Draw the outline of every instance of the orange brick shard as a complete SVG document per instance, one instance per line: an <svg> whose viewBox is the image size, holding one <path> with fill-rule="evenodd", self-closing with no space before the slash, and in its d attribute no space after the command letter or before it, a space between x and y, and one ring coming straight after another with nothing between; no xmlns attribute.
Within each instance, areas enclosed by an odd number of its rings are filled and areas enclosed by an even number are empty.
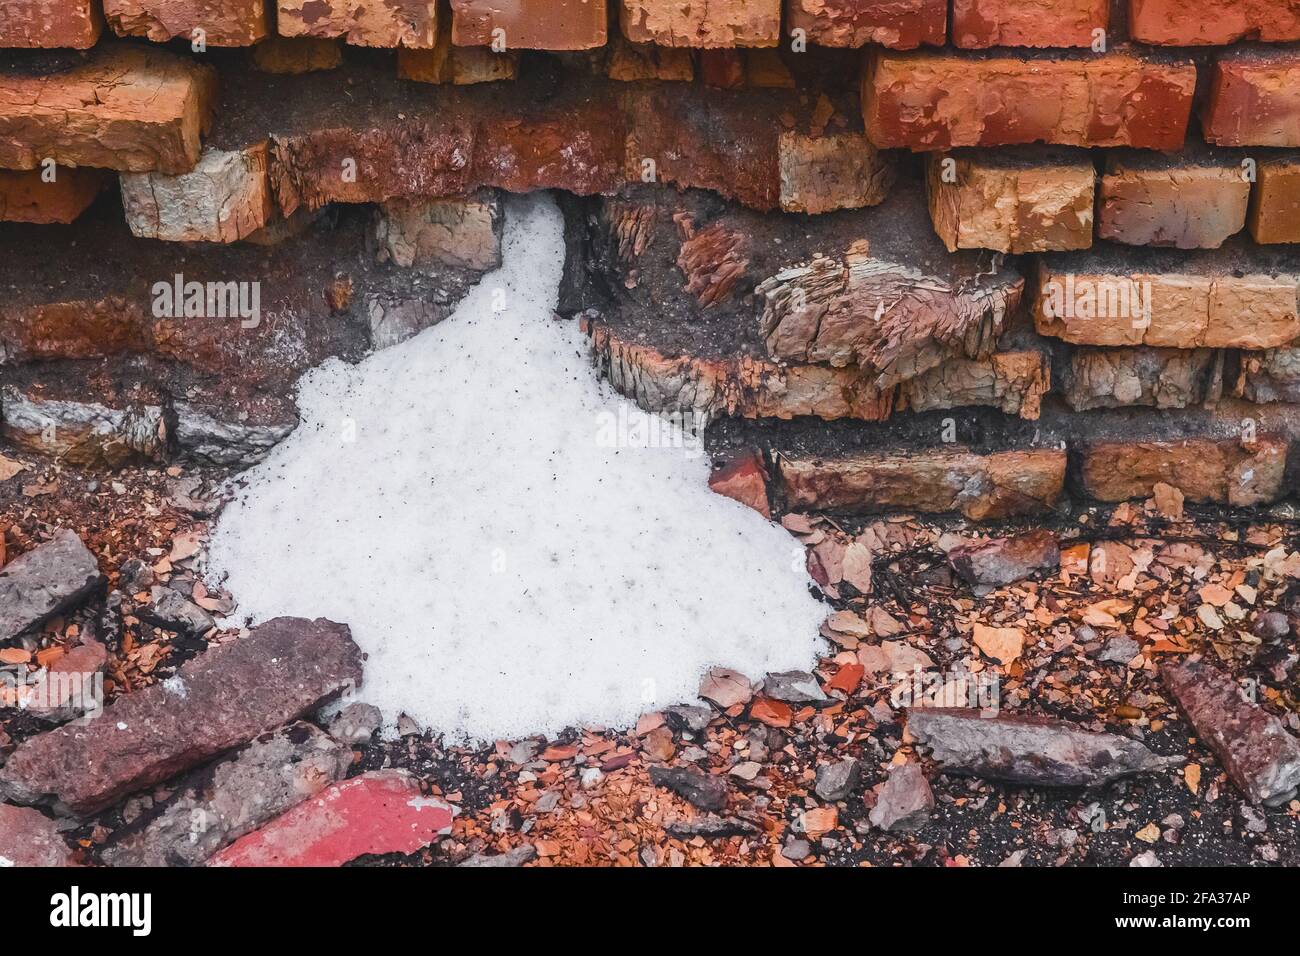
<svg viewBox="0 0 1300 956"><path fill-rule="evenodd" d="M964 48L986 48L1000 46L1047 48L1092 47L1096 39L1098 30L1105 31L1109 25L1109 0L953 0L952 36L954 45Z"/></svg>
<svg viewBox="0 0 1300 956"><path fill-rule="evenodd" d="M562 50L585 50L604 46L607 39L607 10L605 0L452 0L452 40L457 46L490 46L498 37L505 46L501 51L520 49Z"/></svg>
<svg viewBox="0 0 1300 956"><path fill-rule="evenodd" d="M871 56L863 78L862 99L866 129L877 147L929 151L961 146L996 146L1039 142L1085 146L1130 146L1171 151L1183 147L1197 76L1194 63L1155 61L1122 51L1102 55L1026 56L975 56L939 53L884 53Z"/></svg>
<svg viewBox="0 0 1300 956"><path fill-rule="evenodd" d="M820 46L857 48L872 43L894 49L909 50L924 45L942 46L946 42L947 0L786 0L787 31L804 30L809 42Z"/></svg>
<svg viewBox="0 0 1300 956"><path fill-rule="evenodd" d="M1194 4L1185 0L1129 0L1129 28L1132 38L1144 43L1173 46L1226 45L1242 39L1254 39L1269 42L1300 40L1300 4L1293 0L1202 0Z"/></svg>
<svg viewBox="0 0 1300 956"><path fill-rule="evenodd" d="M1202 120L1205 138L1208 142L1229 146L1300 146L1300 53L1294 52L1250 49L1238 54L1227 54L1216 64L1213 83Z"/></svg>
<svg viewBox="0 0 1300 956"><path fill-rule="evenodd" d="M70 223L77 219L102 191L111 175L103 170L88 168L58 168L53 181L46 181L43 170L18 171L0 170L0 221L22 222L42 224L57 223Z"/></svg>
<svg viewBox="0 0 1300 956"><path fill-rule="evenodd" d="M0 0L0 47L33 48L64 48L87 49L95 45L102 31L103 19L97 0Z"/></svg>

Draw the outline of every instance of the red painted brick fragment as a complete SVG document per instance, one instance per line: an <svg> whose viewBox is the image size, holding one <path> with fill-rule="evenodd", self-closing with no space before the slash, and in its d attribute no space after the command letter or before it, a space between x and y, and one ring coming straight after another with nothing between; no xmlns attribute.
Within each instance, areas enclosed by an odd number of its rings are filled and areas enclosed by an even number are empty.
<svg viewBox="0 0 1300 956"><path fill-rule="evenodd" d="M770 509L767 491L767 471L762 458L757 452L751 452L731 460L710 475L709 486L714 492L733 499L757 511L765 517L770 517Z"/></svg>
<svg viewBox="0 0 1300 956"><path fill-rule="evenodd" d="M876 147L926 151L962 146L996 146L1039 142L1085 146L1131 146L1172 151L1183 147L1197 76L1193 62L1155 60L1130 53L991 56L927 53L881 53L870 58L862 83L864 125Z"/></svg>
<svg viewBox="0 0 1300 956"><path fill-rule="evenodd" d="M210 859L209 866L236 867L338 867L362 855L415 852L450 831L455 811L445 802L422 795L416 778L403 770L375 771L331 786L320 794L300 804L257 831L243 837Z"/></svg>
<svg viewBox="0 0 1300 956"><path fill-rule="evenodd" d="M804 29L809 43L830 47L861 47L869 43L902 50L915 49L923 44L942 46L946 41L947 0L786 0L787 33Z"/></svg>
<svg viewBox="0 0 1300 956"><path fill-rule="evenodd" d="M1106 30L1109 24L1109 0L953 0L952 36L954 45L963 48L987 48L1001 46L1048 48L1093 47L1097 30Z"/></svg>
<svg viewBox="0 0 1300 956"><path fill-rule="evenodd" d="M1186 0L1129 0L1129 30L1132 38L1144 43L1172 46L1227 45L1242 39L1254 39L1269 42L1300 40L1300 3L1295 0L1200 0L1194 4Z"/></svg>

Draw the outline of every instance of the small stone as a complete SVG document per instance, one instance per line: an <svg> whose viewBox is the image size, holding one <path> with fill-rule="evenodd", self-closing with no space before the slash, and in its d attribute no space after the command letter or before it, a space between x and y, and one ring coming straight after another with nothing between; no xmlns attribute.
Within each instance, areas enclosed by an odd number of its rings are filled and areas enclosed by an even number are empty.
<svg viewBox="0 0 1300 956"><path fill-rule="evenodd" d="M796 862L805 859L811 854L812 850L810 842L803 839L792 839L787 842L780 852L782 857Z"/></svg>
<svg viewBox="0 0 1300 956"><path fill-rule="evenodd" d="M598 786L604 778L603 772L599 768L593 767L583 769L580 776L580 785L583 790L589 790Z"/></svg>
<svg viewBox="0 0 1300 956"><path fill-rule="evenodd" d="M536 848L529 843L500 854L493 855L483 854L474 854L456 865L462 867L507 868L520 867L536 858L537 854Z"/></svg>
<svg viewBox="0 0 1300 956"><path fill-rule="evenodd" d="M1111 663L1126 664L1135 658L1139 652L1140 646L1137 641L1127 636L1117 636L1108 641L1102 653L1098 656L1098 660Z"/></svg>
<svg viewBox="0 0 1300 956"><path fill-rule="evenodd" d="M8 642L54 615L77 605L102 583L96 559L74 532L64 529L57 532L51 540L8 562L0 576L0 643Z"/></svg>
<svg viewBox="0 0 1300 956"><path fill-rule="evenodd" d="M872 824L888 832L903 832L916 829L927 820L934 806L934 799L932 791L919 764L905 763L894 767L878 794L876 804L870 812L869 819Z"/></svg>
<svg viewBox="0 0 1300 956"><path fill-rule="evenodd" d="M713 703L723 710L727 710L734 706L747 704L751 700L753 695L750 682L745 676L735 671L719 667L710 669L700 684L699 696Z"/></svg>
<svg viewBox="0 0 1300 956"><path fill-rule="evenodd" d="M1289 620L1285 614L1275 611L1262 613L1255 623L1253 630L1254 635L1267 640L1276 640L1286 637L1291 631Z"/></svg>
<svg viewBox="0 0 1300 956"><path fill-rule="evenodd" d="M382 712L374 705L358 702L354 702L343 708L329 723L329 733L334 739L347 746L352 746L367 743L382 725Z"/></svg>
<svg viewBox="0 0 1300 956"><path fill-rule="evenodd" d="M169 587L155 586L151 589L151 604L138 609L140 616L168 630L176 631L187 636L200 636L215 628L215 620L206 612Z"/></svg>
<svg viewBox="0 0 1300 956"><path fill-rule="evenodd" d="M664 709L663 713L668 723L674 730L695 733L700 733L706 730L713 717L713 713L709 708L690 705L676 705Z"/></svg>
<svg viewBox="0 0 1300 956"><path fill-rule="evenodd" d="M1060 566L1060 551L1055 535L1047 531L1036 531L1015 537L988 539L959 546L948 551L948 561L955 572L970 584L985 588L993 588L1005 586L1027 577L1036 572L1052 570Z"/></svg>
<svg viewBox="0 0 1300 956"><path fill-rule="evenodd" d="M56 823L36 809L0 803L0 868L13 867L62 867L72 865L71 851L59 833Z"/></svg>
<svg viewBox="0 0 1300 956"><path fill-rule="evenodd" d="M118 588L129 594L134 594L147 590L154 584L155 576L150 566L138 559L131 559L123 563L119 571L119 577Z"/></svg>
<svg viewBox="0 0 1300 956"><path fill-rule="evenodd" d="M847 798L858 786L860 779L860 763L855 759L846 759L835 763L825 764L818 768L816 776L815 791L819 798L828 802L835 802Z"/></svg>
<svg viewBox="0 0 1300 956"><path fill-rule="evenodd" d="M764 694L769 698L791 704L817 704L827 702L829 699L814 676L808 672L798 671L770 673L766 676L763 687Z"/></svg>
<svg viewBox="0 0 1300 956"><path fill-rule="evenodd" d="M1129 866L1135 868L1145 868L1162 867L1163 864L1153 851L1149 850L1135 856L1130 862Z"/></svg>
<svg viewBox="0 0 1300 956"><path fill-rule="evenodd" d="M683 768L669 768L653 766L648 769L653 784L673 791L699 809L710 811L720 811L726 804L728 789L725 779L693 769Z"/></svg>

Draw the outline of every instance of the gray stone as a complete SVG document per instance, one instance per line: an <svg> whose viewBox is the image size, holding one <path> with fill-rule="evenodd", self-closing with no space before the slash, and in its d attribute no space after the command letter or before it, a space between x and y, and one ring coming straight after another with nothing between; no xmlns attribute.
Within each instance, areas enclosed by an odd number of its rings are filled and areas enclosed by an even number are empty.
<svg viewBox="0 0 1300 956"><path fill-rule="evenodd" d="M915 740L930 747L935 760L947 772L1042 786L1097 786L1132 774L1160 770L1180 762L1185 758L1157 756L1139 742L1113 734L1088 732L1061 721L1027 717L984 716L981 710L953 708L914 708L908 712L907 727Z"/></svg>
<svg viewBox="0 0 1300 956"><path fill-rule="evenodd" d="M687 820L672 820L664 824L664 829L667 834L677 839L688 840L698 836L707 839L722 839L738 836L752 836L758 832L758 827L753 823L734 817L723 817L710 814Z"/></svg>
<svg viewBox="0 0 1300 956"><path fill-rule="evenodd" d="M669 789L681 796L697 808L709 811L719 811L725 806L729 789L726 780L722 777L709 774L694 769L651 766L649 770L651 782L655 785Z"/></svg>
<svg viewBox="0 0 1300 956"><path fill-rule="evenodd" d="M1059 567L1060 559L1059 547L1055 536L1049 532L1040 530L1013 537L982 540L961 545L948 551L948 561L955 572L971 585L982 588L997 588L1019 581L1038 571L1045 571Z"/></svg>
<svg viewBox="0 0 1300 956"><path fill-rule="evenodd" d="M699 733L705 731L712 719L713 713L709 708L691 705L675 705L664 709L663 714L670 727L678 732L687 731L694 733Z"/></svg>
<svg viewBox="0 0 1300 956"><path fill-rule="evenodd" d="M494 855L482 854L474 854L457 865L463 867L510 868L522 866L535 858L537 854L534 845L526 844L503 853Z"/></svg>
<svg viewBox="0 0 1300 956"><path fill-rule="evenodd" d="M765 678L763 688L765 695L773 699L792 704L815 704L828 702L830 698L825 694L816 678L811 673L800 671L769 673Z"/></svg>
<svg viewBox="0 0 1300 956"><path fill-rule="evenodd" d="M847 798L860 783L860 763L855 759L846 759L833 763L825 764L818 768L816 775L815 791L822 800L834 802Z"/></svg>
<svg viewBox="0 0 1300 956"><path fill-rule="evenodd" d="M0 869L11 867L62 867L72 865L71 851L59 832L57 823L33 808L0 804Z"/></svg>
<svg viewBox="0 0 1300 956"><path fill-rule="evenodd" d="M163 628L189 636L202 636L215 627L215 621L208 613L169 587L155 586L151 589L150 604L139 608L138 612L141 617Z"/></svg>
<svg viewBox="0 0 1300 956"><path fill-rule="evenodd" d="M374 705L358 702L354 702L343 708L329 723L329 733L334 739L347 746L367 743L382 725L382 712Z"/></svg>
<svg viewBox="0 0 1300 956"><path fill-rule="evenodd" d="M51 540L12 560L0 570L0 644L10 641L56 614L78 605L102 584L102 580L95 557L72 531L64 529L57 532Z"/></svg>
<svg viewBox="0 0 1300 956"><path fill-rule="evenodd" d="M1289 799L1300 784L1300 742L1287 732L1281 721L1256 703L1246 700L1240 687L1230 674L1201 658L1161 667L1162 678L1183 713L1218 757L1233 782L1255 803L1271 804Z"/></svg>
<svg viewBox="0 0 1300 956"><path fill-rule="evenodd" d="M928 818L935 804L931 788L919 764L905 763L894 767L886 781L878 792L876 804L869 813L869 819L872 824L888 832L906 832L920 827Z"/></svg>
<svg viewBox="0 0 1300 956"><path fill-rule="evenodd" d="M799 861L805 859L811 852L811 845L809 841L804 839L792 839L785 844L781 851L781 855L785 858L794 861Z"/></svg>
<svg viewBox="0 0 1300 956"><path fill-rule="evenodd" d="M501 245L504 223L502 205L498 194L490 189L466 198L423 200L394 200L381 205L376 216L375 237L381 249L381 258L389 258L399 266L407 268L440 265L484 271L498 267L501 262Z"/></svg>
<svg viewBox="0 0 1300 956"><path fill-rule="evenodd" d="M84 467L103 466L116 467L138 458L156 460L162 457L167 437L161 406L141 405L115 408L99 403L60 400L36 397L9 385L0 394L0 433L9 440L32 451Z"/></svg>
<svg viewBox="0 0 1300 956"><path fill-rule="evenodd" d="M150 566L138 559L129 559L119 568L119 588L130 594L139 593L151 587L155 580L155 576Z"/></svg>
<svg viewBox="0 0 1300 956"><path fill-rule="evenodd" d="M366 313L369 326L371 348L377 351L396 345L439 323L448 317L454 309L451 305L437 302L421 297L395 297L387 295L370 295L366 303Z"/></svg>
<svg viewBox="0 0 1300 956"><path fill-rule="evenodd" d="M351 751L309 723L298 722L262 736L230 758L202 770L181 783L166 802L116 835L113 844L103 852L103 860L111 866L197 866L238 838L253 831L344 776L351 763Z"/></svg>
<svg viewBox="0 0 1300 956"><path fill-rule="evenodd" d="M121 798L195 767L266 732L305 715L360 684L362 655L345 626L322 620L279 618L254 628L246 638L214 646L182 666L173 677L117 699L96 721L61 727L30 738L17 747L0 772L0 796L24 804L47 803L64 812L88 816Z"/></svg>
<svg viewBox="0 0 1300 956"><path fill-rule="evenodd" d="M1098 656L1098 660L1111 663L1126 664L1137 656L1141 646L1135 640L1125 635L1115 637L1108 641L1102 653Z"/></svg>
<svg viewBox="0 0 1300 956"><path fill-rule="evenodd" d="M1272 611L1261 614L1255 623L1253 630L1254 635L1266 640L1276 640L1287 636L1291 631L1290 622L1285 614L1277 611Z"/></svg>
<svg viewBox="0 0 1300 956"><path fill-rule="evenodd" d="M219 418L208 409L186 402L175 402L173 408L175 419L175 438L177 446L183 455L196 460L229 467L247 468L263 460L277 444L289 435L297 425L297 421L268 424L251 424Z"/></svg>

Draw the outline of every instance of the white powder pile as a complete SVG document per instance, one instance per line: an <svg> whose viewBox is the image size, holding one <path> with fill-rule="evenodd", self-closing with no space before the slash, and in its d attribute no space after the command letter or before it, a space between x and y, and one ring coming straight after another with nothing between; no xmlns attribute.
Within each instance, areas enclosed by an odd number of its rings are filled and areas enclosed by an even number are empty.
<svg viewBox="0 0 1300 956"><path fill-rule="evenodd" d="M588 344L574 324L553 319L564 256L562 215L548 198L532 197L509 202L502 268L485 276L447 321L352 367L334 360L304 376L298 393L303 423L267 460L247 473L248 490L224 512L210 545L209 572L233 590L242 621L293 615L346 622L368 657L360 698L380 706L390 726L403 711L420 724L459 739L487 740L556 732L567 726L628 726L645 710L694 699L702 672L717 664L751 675L813 665L824 608L808 594L801 548L784 530L707 488L708 460L678 433L656 422L659 447L628 447L609 436L645 418L612 392L590 365Z"/></svg>

